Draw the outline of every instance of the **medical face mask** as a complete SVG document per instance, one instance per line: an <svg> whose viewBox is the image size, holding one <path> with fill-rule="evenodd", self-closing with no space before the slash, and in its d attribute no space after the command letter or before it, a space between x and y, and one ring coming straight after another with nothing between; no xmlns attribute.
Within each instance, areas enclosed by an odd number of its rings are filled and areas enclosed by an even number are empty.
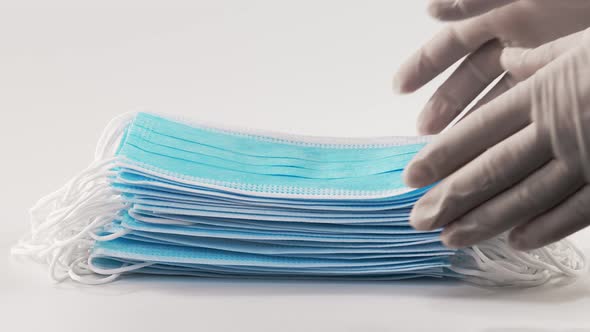
<svg viewBox="0 0 590 332"><path fill-rule="evenodd" d="M402 137L347 139L308 137L206 126L145 113L123 115L109 123L99 142L94 163L58 191L40 200L31 210L31 234L19 242L12 252L50 264L51 275L57 280L72 279L87 283L105 283L125 274L186 275L199 277L376 280L399 280L422 277L453 278L486 285L538 285L558 276L575 276L585 269L585 257L566 240L528 253L511 250L504 235L469 248L453 250L444 247L439 240L440 231L417 232L407 224L413 204L430 188L411 189L404 186L401 179L403 168L430 139L425 137Z"/></svg>

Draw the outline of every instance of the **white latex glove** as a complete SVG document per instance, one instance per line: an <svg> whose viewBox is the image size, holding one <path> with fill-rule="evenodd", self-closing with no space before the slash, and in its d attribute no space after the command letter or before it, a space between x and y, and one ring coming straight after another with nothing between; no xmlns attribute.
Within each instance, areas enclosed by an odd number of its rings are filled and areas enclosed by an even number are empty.
<svg viewBox="0 0 590 332"><path fill-rule="evenodd" d="M441 181L416 204L410 218L412 226L422 230L444 227L441 237L444 243L451 247L469 246L510 230L509 241L515 249L528 250L549 244L590 225L590 96L590 31L582 31L528 51L520 49L505 49L501 57L503 66L523 81L442 134L419 153L406 169L405 180L411 186L418 187Z"/></svg>
<svg viewBox="0 0 590 332"><path fill-rule="evenodd" d="M402 93L412 92L425 84L466 55L467 57L456 70L440 87L425 106L418 120L418 130L423 134L435 134L443 129L495 79L503 73L499 58L504 47L535 47L558 38L584 29L590 25L590 1L586 0L431 0L429 9L432 15L443 20L454 19L464 19L457 22L450 23L404 63L394 78L394 88ZM517 81L507 74L485 97L481 99L474 109L496 97L514 85Z"/></svg>

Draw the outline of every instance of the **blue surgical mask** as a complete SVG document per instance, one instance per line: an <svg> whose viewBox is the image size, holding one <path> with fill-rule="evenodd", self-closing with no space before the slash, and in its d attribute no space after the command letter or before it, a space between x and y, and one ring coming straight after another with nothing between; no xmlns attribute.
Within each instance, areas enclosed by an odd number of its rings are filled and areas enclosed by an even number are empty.
<svg viewBox="0 0 590 332"><path fill-rule="evenodd" d="M198 128L167 120L140 112L136 117L126 133L117 154L132 163L153 171L173 177L194 180L207 184L226 186L231 188L264 192L280 191L297 194L346 194L357 196L362 193L369 194L392 193L404 188L401 178L403 167L425 143L424 138L404 139L403 145L397 142L373 146L303 144L289 141Z"/></svg>
<svg viewBox="0 0 590 332"><path fill-rule="evenodd" d="M512 251L502 237L459 251L446 248L439 241L439 230L424 232L409 227L408 220L412 207L430 188L411 189L402 185L401 174L405 166L431 138L405 137L362 139L338 139L305 137L216 128L167 119L153 114L139 113L120 118L108 126L98 145L96 162L61 189L40 201L32 210L33 234L21 242L14 252L50 262L55 279L71 278L82 282L103 283L126 273L220 277L376 280L398 280L420 277L451 277L485 284L532 285L546 282L552 275L573 275L583 268L582 255L562 254L573 247L547 248L526 255ZM539 257L558 257L564 258L557 264Z"/></svg>

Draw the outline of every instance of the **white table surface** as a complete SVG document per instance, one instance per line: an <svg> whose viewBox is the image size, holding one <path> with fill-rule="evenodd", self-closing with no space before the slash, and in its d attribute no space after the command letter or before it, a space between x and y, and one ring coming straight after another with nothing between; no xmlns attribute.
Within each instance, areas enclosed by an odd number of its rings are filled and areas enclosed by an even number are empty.
<svg viewBox="0 0 590 332"><path fill-rule="evenodd" d="M424 15L425 1L275 1L99 1L0 1L0 168L0 206L4 217L0 233L0 331L375 331L581 331L590 328L590 278L565 286L503 291L482 289L459 283L435 282L365 283L223 281L182 278L151 278L127 279L95 288L67 282L56 285L48 278L46 267L12 258L8 249L28 227L27 209L39 197L58 187L90 161L96 139L109 119L122 112L142 109L186 116L221 123L297 133L333 136L371 136L413 134L416 115L440 80L411 96L398 96L391 93L391 75L402 60L441 26ZM590 254L590 233L585 232L576 236L583 249Z"/></svg>

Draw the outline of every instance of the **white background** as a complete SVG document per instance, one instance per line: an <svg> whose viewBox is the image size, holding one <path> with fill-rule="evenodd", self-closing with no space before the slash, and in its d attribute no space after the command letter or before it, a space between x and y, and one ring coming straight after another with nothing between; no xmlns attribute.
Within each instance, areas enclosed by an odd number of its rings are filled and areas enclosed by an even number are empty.
<svg viewBox="0 0 590 332"><path fill-rule="evenodd" d="M398 64L441 26L425 15L425 1L307 1L83 1L4 1L0 2L0 205L3 218L0 228L0 330L5 331L171 331L182 330L205 331L431 331L450 330L483 331L549 331L590 327L590 280L586 278L572 285L521 290L492 291L461 284L439 282L361 283L259 282L200 280L184 278L122 280L102 287L86 287L71 283L53 284L44 267L9 257L9 248L28 228L27 208L38 198L61 185L91 160L94 145L104 125L115 115L130 110L145 110L184 115L197 119L242 126L306 134L334 136L371 136L413 134L416 115L440 80L411 96L396 96L391 91L391 76ZM578 237L590 255L589 232Z"/></svg>

